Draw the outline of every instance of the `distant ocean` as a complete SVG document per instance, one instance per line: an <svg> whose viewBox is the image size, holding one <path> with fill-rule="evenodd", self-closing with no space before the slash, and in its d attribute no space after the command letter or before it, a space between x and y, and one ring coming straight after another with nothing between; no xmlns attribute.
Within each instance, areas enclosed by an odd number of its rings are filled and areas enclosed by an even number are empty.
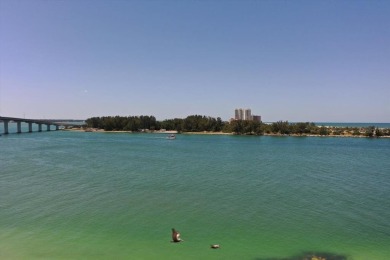
<svg viewBox="0 0 390 260"><path fill-rule="evenodd" d="M201 259L296 260L308 255L333 255L332 259L365 260L387 260L390 254L390 139L312 137L308 138L256 136L177 135L177 140L168 140L163 134L96 133L52 131L39 133L2 135L0 141L0 259ZM171 243L171 228L180 230L184 243ZM220 244L220 249L210 249L210 244Z"/></svg>
<svg viewBox="0 0 390 260"><path fill-rule="evenodd" d="M390 128L390 123L365 123L347 122L313 122L315 125L320 126L325 126L344 127L367 127L374 126L380 128ZM271 124L274 122L264 122L267 124ZM292 123L297 123L295 122L289 122Z"/></svg>
<svg viewBox="0 0 390 260"><path fill-rule="evenodd" d="M390 123L355 123L337 122L339 123L331 122L313 122L318 126L325 126L344 127L367 127L374 126L378 128L390 128Z"/></svg>

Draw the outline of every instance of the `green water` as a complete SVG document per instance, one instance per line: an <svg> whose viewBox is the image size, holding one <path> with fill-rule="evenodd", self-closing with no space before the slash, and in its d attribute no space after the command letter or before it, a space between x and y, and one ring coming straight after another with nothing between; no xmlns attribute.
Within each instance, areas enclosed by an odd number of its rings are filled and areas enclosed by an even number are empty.
<svg viewBox="0 0 390 260"><path fill-rule="evenodd" d="M176 140L168 140L162 135L154 134L43 132L5 135L0 137L0 259L259 259L299 259L306 254L330 253L347 260L390 259L390 139L293 137L255 137L188 135L178 135ZM170 243L171 227L178 229L185 243ZM210 249L210 244L220 244L221 248L216 250Z"/></svg>

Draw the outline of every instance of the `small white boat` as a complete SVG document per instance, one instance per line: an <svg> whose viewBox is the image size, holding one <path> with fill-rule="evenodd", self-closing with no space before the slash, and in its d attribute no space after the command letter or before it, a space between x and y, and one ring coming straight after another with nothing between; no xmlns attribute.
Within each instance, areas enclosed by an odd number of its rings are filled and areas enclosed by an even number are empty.
<svg viewBox="0 0 390 260"><path fill-rule="evenodd" d="M167 139L172 140L176 139L176 135L172 134L168 136L167 135Z"/></svg>

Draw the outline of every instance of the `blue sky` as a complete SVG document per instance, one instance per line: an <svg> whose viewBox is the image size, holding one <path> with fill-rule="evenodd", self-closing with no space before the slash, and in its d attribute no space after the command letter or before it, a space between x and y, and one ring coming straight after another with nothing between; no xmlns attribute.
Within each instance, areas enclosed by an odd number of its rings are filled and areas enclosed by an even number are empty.
<svg viewBox="0 0 390 260"><path fill-rule="evenodd" d="M123 115L153 115L160 120L197 114L228 119L233 117L235 108L251 108L253 114L261 115L264 122L280 120L326 122L390 122L390 1L229 1L126 0L67 0L0 0L0 115L31 118L66 118L83 119L94 116Z"/></svg>

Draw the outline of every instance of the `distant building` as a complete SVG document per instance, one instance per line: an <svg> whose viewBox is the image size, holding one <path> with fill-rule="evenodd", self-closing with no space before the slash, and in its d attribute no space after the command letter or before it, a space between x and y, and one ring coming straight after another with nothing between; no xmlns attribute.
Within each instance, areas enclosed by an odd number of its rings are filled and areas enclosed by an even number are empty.
<svg viewBox="0 0 390 260"><path fill-rule="evenodd" d="M235 115L234 120L254 120L260 122L261 122L261 116L257 116L253 115L252 116L251 109L246 109L238 108L236 109L235 110Z"/></svg>
<svg viewBox="0 0 390 260"><path fill-rule="evenodd" d="M251 111L250 109L246 109L238 108L240 109L235 109L235 118L233 119L238 120L252 120Z"/></svg>
<svg viewBox="0 0 390 260"><path fill-rule="evenodd" d="M242 109L235 109L235 117L234 118L235 120L239 120L243 118L243 116Z"/></svg>
<svg viewBox="0 0 390 260"><path fill-rule="evenodd" d="M244 112L244 116L243 120L252 120L251 109L245 109Z"/></svg>
<svg viewBox="0 0 390 260"><path fill-rule="evenodd" d="M253 121L261 122L261 116L253 115L252 118Z"/></svg>

